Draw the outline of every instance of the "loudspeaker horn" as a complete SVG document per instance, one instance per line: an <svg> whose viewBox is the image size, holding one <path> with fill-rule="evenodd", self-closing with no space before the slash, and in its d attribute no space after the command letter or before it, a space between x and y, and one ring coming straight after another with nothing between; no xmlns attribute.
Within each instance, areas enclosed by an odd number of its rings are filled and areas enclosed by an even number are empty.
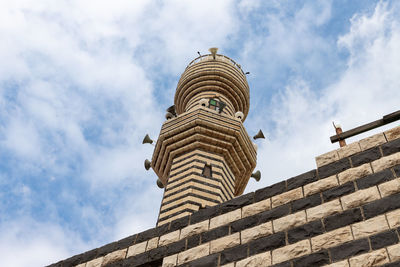
<svg viewBox="0 0 400 267"><path fill-rule="evenodd" d="M147 143L152 144L153 142L153 141L149 136L147 133L142 142L142 144L146 144Z"/></svg>
<svg viewBox="0 0 400 267"><path fill-rule="evenodd" d="M144 166L146 170L149 170L151 166L151 160L150 162L147 158L144 162Z"/></svg>
<svg viewBox="0 0 400 267"><path fill-rule="evenodd" d="M162 189L163 187L164 189L164 184L162 183L160 179L157 179L157 183L156 181L158 187Z"/></svg>
<svg viewBox="0 0 400 267"><path fill-rule="evenodd" d="M178 115L176 114L176 110L175 105L170 106L166 111L167 112L168 112L174 115L174 116Z"/></svg>
<svg viewBox="0 0 400 267"><path fill-rule="evenodd" d="M257 171L256 172L251 174L251 177L255 179L257 182L260 181L261 177L261 173L259 170Z"/></svg>
<svg viewBox="0 0 400 267"><path fill-rule="evenodd" d="M254 140L261 138L265 139L265 137L261 129L260 129L258 133L254 136L253 137Z"/></svg>
<svg viewBox="0 0 400 267"><path fill-rule="evenodd" d="M171 112L166 112L165 118L168 120L169 120L175 117Z"/></svg>
<svg viewBox="0 0 400 267"><path fill-rule="evenodd" d="M214 60L215 58L216 60L216 54L218 50L218 48L214 47L213 48L209 48L209 51L212 55Z"/></svg>

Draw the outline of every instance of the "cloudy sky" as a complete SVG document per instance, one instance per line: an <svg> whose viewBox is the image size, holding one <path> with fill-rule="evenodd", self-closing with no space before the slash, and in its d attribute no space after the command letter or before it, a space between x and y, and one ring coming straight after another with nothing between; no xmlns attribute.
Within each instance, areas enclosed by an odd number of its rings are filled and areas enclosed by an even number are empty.
<svg viewBox="0 0 400 267"><path fill-rule="evenodd" d="M315 168L315 156L336 148L337 144L330 144L329 137L334 134L332 121L339 123L346 130L377 119L400 108L400 4L395 1L245 1L150 1L13 0L1 0L0 19L0 256L3 266L42 266L155 226L162 194L156 185L156 176L152 171L146 172L143 166L144 158L151 158L153 146L140 144L146 132L156 140L163 120L165 109L172 104L176 84L186 65L200 52L204 55L209 47L220 47L219 52L232 58L251 74L247 76L251 91L251 109L245 125L251 136L262 128L268 139L259 142L258 167L262 173L261 182L250 181L246 192L252 191ZM397 125L395 123L352 139L358 139Z"/></svg>

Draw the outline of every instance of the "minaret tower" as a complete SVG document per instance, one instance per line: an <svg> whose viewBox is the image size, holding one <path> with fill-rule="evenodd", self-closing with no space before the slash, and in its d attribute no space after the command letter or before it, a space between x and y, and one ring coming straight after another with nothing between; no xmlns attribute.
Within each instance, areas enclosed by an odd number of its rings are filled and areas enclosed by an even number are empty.
<svg viewBox="0 0 400 267"><path fill-rule="evenodd" d="M211 54L201 56L193 60L184 71L178 83L174 100L175 105L169 108L152 156L151 166L159 178L157 184L165 189L157 225L161 225L173 220L187 215L202 208L215 205L224 202L242 194L256 165L256 147L248 136L243 124L249 110L249 88L246 77L239 64L224 55L217 54L217 48L210 48Z"/></svg>

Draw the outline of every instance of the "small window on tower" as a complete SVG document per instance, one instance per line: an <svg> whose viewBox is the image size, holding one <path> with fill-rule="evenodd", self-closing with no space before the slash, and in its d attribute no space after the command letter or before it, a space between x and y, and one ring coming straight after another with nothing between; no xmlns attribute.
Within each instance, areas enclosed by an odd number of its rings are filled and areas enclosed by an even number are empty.
<svg viewBox="0 0 400 267"><path fill-rule="evenodd" d="M209 102L209 108L215 110L216 110L218 103L218 101L214 99L210 99Z"/></svg>
<svg viewBox="0 0 400 267"><path fill-rule="evenodd" d="M212 176L212 169L210 164L205 164L205 165L203 169L202 175L205 177L211 178Z"/></svg>

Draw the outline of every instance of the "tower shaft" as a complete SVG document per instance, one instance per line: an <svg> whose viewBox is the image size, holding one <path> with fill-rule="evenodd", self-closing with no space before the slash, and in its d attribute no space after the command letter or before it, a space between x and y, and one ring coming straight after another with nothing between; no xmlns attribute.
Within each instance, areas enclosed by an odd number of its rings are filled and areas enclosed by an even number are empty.
<svg viewBox="0 0 400 267"><path fill-rule="evenodd" d="M242 123L247 115L249 108L249 88L244 74L239 65L229 58L222 55L206 55L198 58L191 62L182 75L178 84L175 96L176 117L168 115L168 120L164 122L153 155L151 165L165 187L164 195L160 210L158 226L177 218L185 216L204 207L211 206L227 201L238 195L242 194L256 164L256 151Z"/></svg>

